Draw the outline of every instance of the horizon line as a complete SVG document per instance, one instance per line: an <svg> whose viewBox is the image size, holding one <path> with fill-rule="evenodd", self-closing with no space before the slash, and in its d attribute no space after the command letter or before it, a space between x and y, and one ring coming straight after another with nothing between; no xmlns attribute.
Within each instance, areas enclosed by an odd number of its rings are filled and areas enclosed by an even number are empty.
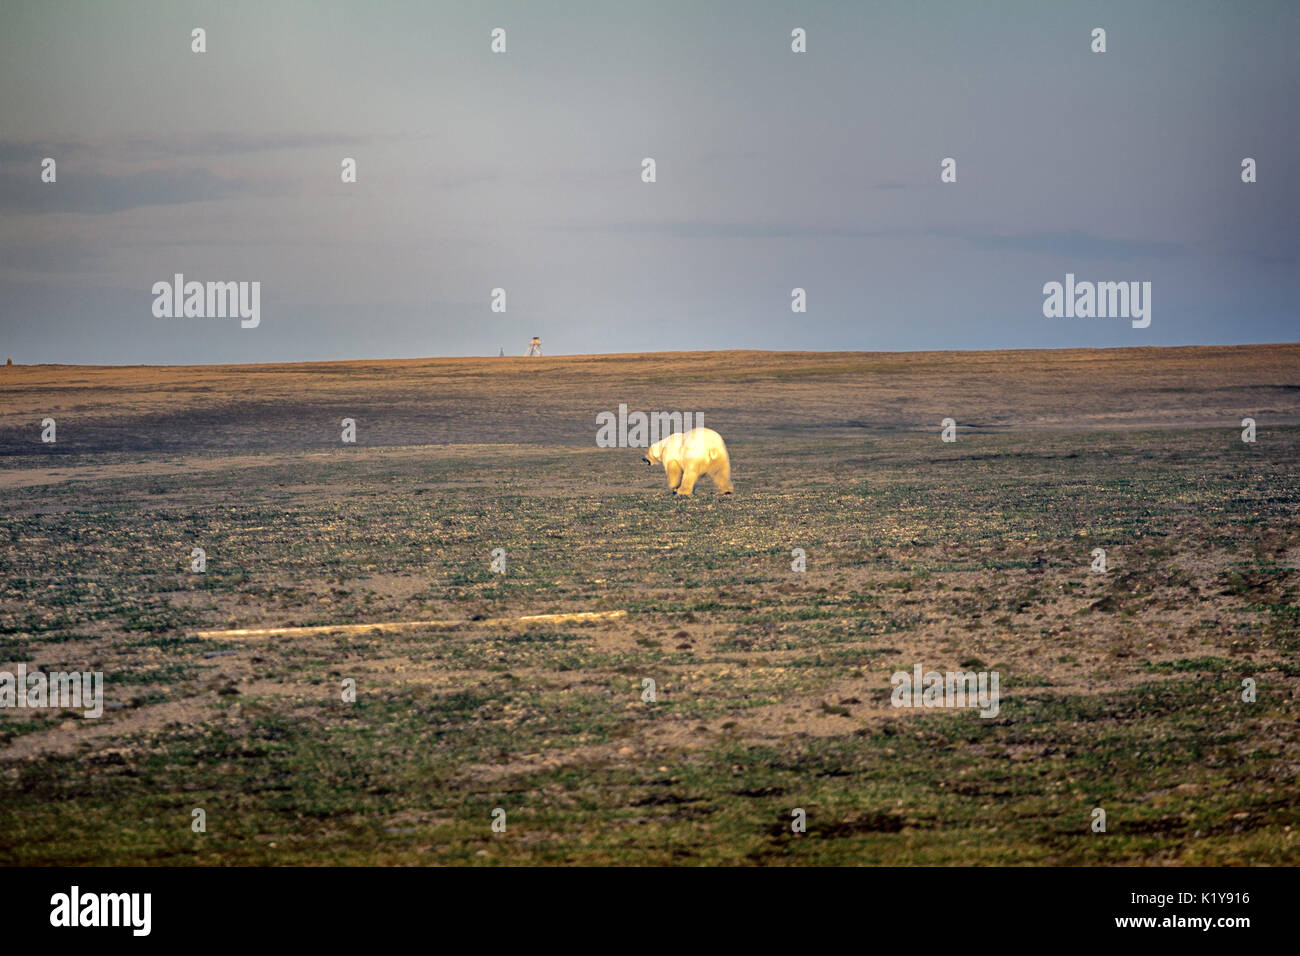
<svg viewBox="0 0 1300 956"><path fill-rule="evenodd" d="M444 355L365 357L342 359L304 359L258 362L107 363L101 364L46 362L35 363L5 362L0 368L77 368L84 369L107 368L225 368L349 364L367 362L393 363L468 360L510 360L531 361L580 358L587 359L642 357L666 355L712 355L735 354L770 355L875 355L976 354L1099 352L1154 350L1163 351L1204 349L1250 349L1300 346L1300 340L1279 342L1169 345L1071 346L1024 348L874 350L858 349L666 349L653 351L592 353L559 353L541 356L511 355Z"/></svg>

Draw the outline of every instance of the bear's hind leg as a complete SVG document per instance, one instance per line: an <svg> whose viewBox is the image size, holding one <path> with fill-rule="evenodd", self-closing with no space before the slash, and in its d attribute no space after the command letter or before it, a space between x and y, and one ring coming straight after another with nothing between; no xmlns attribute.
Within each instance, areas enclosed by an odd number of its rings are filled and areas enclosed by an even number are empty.
<svg viewBox="0 0 1300 956"><path fill-rule="evenodd" d="M715 484L719 492L723 494L732 494L734 490L730 477L729 460L723 459L714 463L712 474Z"/></svg>

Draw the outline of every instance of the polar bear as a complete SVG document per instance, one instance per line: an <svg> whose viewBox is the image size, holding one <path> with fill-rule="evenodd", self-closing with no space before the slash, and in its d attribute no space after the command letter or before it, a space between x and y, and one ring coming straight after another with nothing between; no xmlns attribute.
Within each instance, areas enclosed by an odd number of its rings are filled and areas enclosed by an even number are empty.
<svg viewBox="0 0 1300 956"><path fill-rule="evenodd" d="M650 446L643 460L650 466L663 463L669 486L675 495L690 496L697 480L703 475L709 475L720 492L725 495L733 494L728 453L722 437L712 429L700 427L685 433L674 433Z"/></svg>

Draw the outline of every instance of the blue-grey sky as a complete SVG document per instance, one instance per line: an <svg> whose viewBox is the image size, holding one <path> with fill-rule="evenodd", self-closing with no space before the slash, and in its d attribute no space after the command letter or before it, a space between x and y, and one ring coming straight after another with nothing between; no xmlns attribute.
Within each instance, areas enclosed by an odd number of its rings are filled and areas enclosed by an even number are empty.
<svg viewBox="0 0 1300 956"><path fill-rule="evenodd" d="M1300 57L1300 5L1293 2L758 2L559 2L35 2L7 0L0 7L0 353L21 362L124 363L247 362L520 353L536 333L548 354L730 348L911 350L1249 343L1300 339ZM261 326L248 330L232 319L154 318L152 285L179 272L193 280L261 281ZM1081 280L1152 282L1152 323L1043 317L1043 285L1069 273ZM358 183L340 182L342 157L358 160ZM939 183L942 158L957 160L957 183ZM790 312L793 287L807 289L808 313ZM41 183L42 157L57 159L57 183ZM1258 183L1240 182L1245 156L1258 160ZM808 53L791 53L792 28L806 29ZM192 28L207 30L207 53L190 52ZM507 53L490 52L492 28L506 29ZM1107 53L1090 52L1092 28L1106 29ZM493 288L507 289L507 313L489 310ZM657 183L641 182L641 159L656 159Z"/></svg>

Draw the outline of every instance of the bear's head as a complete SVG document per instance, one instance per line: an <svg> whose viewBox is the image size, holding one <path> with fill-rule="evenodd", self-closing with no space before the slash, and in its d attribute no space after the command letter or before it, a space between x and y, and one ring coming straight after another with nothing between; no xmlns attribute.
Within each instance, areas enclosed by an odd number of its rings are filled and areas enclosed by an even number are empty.
<svg viewBox="0 0 1300 956"><path fill-rule="evenodd" d="M642 460L650 467L661 463L662 455L663 439L649 446L646 453Z"/></svg>

